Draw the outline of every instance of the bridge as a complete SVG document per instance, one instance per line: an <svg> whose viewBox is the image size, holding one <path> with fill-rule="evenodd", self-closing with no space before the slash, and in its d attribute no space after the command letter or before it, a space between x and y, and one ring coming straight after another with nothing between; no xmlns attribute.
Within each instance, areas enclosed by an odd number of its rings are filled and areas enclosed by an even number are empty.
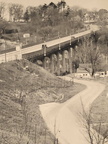
<svg viewBox="0 0 108 144"><path fill-rule="evenodd" d="M5 62L11 61L13 60L20 59L24 58L29 60L35 63L36 63L40 60L42 62L42 66L46 69L50 71L51 73L55 73L58 75L60 75L60 73L64 73L67 72L72 73L73 71L73 67L72 63L74 55L74 50L77 45L78 47L78 43L82 41L83 43L84 38L89 39L91 35L91 32L94 31L94 32L98 30L97 26L95 29L90 29L76 34L61 38L56 39L52 41L47 42L29 47L25 48L21 48L21 45L19 44L16 45L16 50L1 54L0 55L0 63Z"/></svg>

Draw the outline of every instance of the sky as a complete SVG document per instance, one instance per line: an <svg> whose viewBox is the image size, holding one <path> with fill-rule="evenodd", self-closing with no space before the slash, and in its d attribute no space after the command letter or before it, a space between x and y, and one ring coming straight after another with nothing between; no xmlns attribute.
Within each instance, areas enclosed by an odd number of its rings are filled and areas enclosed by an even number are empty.
<svg viewBox="0 0 108 144"><path fill-rule="evenodd" d="M108 10L108 0L65 0L65 1L67 4L68 5L71 7L72 6L77 6L75 5L80 6L88 9L92 9L90 10L95 9L99 9L104 8ZM0 0L0 2L11 3L17 3L21 4L25 7L30 6L37 6L45 4L45 3L48 4L51 2L54 2L55 4L59 2L60 1L62 0Z"/></svg>

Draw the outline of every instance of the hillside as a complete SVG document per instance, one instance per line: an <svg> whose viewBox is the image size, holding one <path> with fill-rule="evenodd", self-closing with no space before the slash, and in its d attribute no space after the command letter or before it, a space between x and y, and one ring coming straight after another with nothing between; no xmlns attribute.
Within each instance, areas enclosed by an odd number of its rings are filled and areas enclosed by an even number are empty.
<svg viewBox="0 0 108 144"><path fill-rule="evenodd" d="M75 95L77 93L85 88L85 86L78 84L73 83L72 81L70 82L65 81L49 73L45 70L37 65L30 62L26 60L17 61L19 60L3 64L0 64L0 143L4 144L8 143L9 144L31 144L35 142L36 143L45 143L49 144L53 143L54 136L49 132L44 121L41 116L41 114L39 110L39 105L41 104L53 102L63 102Z"/></svg>

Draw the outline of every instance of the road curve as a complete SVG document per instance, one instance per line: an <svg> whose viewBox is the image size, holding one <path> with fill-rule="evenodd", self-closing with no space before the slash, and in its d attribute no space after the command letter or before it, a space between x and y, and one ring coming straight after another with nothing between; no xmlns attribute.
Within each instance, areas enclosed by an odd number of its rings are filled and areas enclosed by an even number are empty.
<svg viewBox="0 0 108 144"><path fill-rule="evenodd" d="M85 132L82 130L84 130L81 126L79 116L78 118L78 113L81 112L82 107L81 100L86 110L88 109L91 104L101 93L104 89L105 87L104 85L97 82L92 81L80 80L75 80L76 82L81 83L87 86L87 88L70 99L64 103L61 104L57 103L50 103L42 105L40 105L40 110L45 121L47 125L50 130L58 139L61 144L88 144L88 141L86 141L87 136ZM67 77L63 77L67 80L69 80L72 78Z"/></svg>

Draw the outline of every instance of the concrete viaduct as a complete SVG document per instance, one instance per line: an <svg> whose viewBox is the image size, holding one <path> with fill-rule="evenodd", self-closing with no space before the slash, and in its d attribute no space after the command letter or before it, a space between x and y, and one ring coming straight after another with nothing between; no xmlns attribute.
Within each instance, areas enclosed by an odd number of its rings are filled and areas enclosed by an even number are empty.
<svg viewBox="0 0 108 144"><path fill-rule="evenodd" d="M16 46L16 50L14 51L2 54L0 54L0 63L3 62L9 61L17 59L21 59L24 58L29 60L33 62L34 63L38 63L36 62L41 61L44 68L51 72L51 73L55 73L58 75L60 75L60 73L64 73L67 72L71 73L73 72L73 68L72 63L74 56L74 50L77 45L78 47L78 43L84 39L85 37L89 39L91 35L91 32L96 31L97 31L97 29L93 30L89 29L89 30L84 31L76 34L61 38L59 38L55 40L40 44L25 48L21 48L21 46L19 45Z"/></svg>

